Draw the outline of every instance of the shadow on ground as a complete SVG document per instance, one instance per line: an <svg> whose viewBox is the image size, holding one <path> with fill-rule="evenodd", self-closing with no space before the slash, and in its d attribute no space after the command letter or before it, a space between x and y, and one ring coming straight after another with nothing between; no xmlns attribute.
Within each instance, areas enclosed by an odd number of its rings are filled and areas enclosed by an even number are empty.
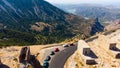
<svg viewBox="0 0 120 68"><path fill-rule="evenodd" d="M83 54L86 56L93 58L98 58L92 50L90 50L89 54Z"/></svg>
<svg viewBox="0 0 120 68"><path fill-rule="evenodd" d="M4 64L0 64L0 68L10 68L10 67Z"/></svg>

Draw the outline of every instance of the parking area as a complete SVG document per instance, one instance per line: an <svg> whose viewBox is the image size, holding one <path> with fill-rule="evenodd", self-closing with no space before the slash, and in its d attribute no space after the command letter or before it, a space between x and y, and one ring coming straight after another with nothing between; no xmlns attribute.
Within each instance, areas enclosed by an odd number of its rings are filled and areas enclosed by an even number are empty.
<svg viewBox="0 0 120 68"><path fill-rule="evenodd" d="M53 68L57 63L58 65L61 64L60 66L64 66L65 61L67 60L68 57L75 52L74 52L77 48L75 44L71 43L71 44L65 44L61 46L55 46L50 48L48 48L44 50L44 58L42 58L42 65L44 68L47 68L48 66L49 68ZM64 61L59 63L59 61ZM58 60L57 62L56 60ZM39 52L40 53L41 51ZM57 59L55 60L55 59ZM61 60L61 59L63 59ZM65 59L64 58L65 58ZM60 60L59 60L60 59ZM49 67L50 66L50 67Z"/></svg>

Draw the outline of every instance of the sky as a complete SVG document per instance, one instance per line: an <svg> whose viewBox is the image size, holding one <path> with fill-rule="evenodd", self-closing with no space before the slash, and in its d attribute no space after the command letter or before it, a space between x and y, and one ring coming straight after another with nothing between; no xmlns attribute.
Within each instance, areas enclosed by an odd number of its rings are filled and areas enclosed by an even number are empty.
<svg viewBox="0 0 120 68"><path fill-rule="evenodd" d="M89 3L94 4L92 3L99 4L111 4L115 3L113 4L117 3L118 4L119 3L120 5L120 0L45 0L51 3L64 4L78 4L85 3Z"/></svg>

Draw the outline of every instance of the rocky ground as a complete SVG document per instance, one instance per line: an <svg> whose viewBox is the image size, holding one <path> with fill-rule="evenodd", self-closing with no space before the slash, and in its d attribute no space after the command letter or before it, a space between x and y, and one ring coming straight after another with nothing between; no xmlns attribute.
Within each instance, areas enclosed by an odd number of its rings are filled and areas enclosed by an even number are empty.
<svg viewBox="0 0 120 68"><path fill-rule="evenodd" d="M116 53L120 53L118 50L118 52L110 50L109 51L108 45L110 45L110 43L117 43L116 47L117 45L117 49L118 47L120 50L120 30L117 30L117 31L111 34L106 35L108 36L103 35L99 34L101 35L98 35L98 38L92 41L88 42L88 44L93 52L97 55L95 56L99 56L98 57L97 61L96 59L97 63L98 64L92 65L87 65L82 63L85 61L81 61L81 57L78 52L79 49L68 59L64 67L67 68L72 68L72 67L75 68L120 68L120 59L116 59L115 57ZM70 65L71 67L69 67Z"/></svg>

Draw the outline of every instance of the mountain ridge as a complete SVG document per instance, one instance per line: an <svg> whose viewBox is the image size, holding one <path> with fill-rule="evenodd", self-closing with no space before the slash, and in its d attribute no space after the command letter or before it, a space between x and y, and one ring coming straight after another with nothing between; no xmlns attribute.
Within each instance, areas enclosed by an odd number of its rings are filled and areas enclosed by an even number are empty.
<svg viewBox="0 0 120 68"><path fill-rule="evenodd" d="M94 19L85 19L82 17L67 13L54 6L47 2L43 0L0 0L0 11L1 15L0 16L0 20L1 28L10 31L11 34L16 34L11 32L15 31L15 32L19 31L20 37L22 33L28 34L28 33L32 35L34 39L38 40L33 44L47 44L51 43L60 42L73 37L78 34L82 35L83 34L87 36L91 36L90 35L91 28L94 22ZM13 36L11 35L7 35L12 37L8 37L3 35L4 33L3 31L0 36L1 39L6 38L12 38ZM22 36L21 39L23 39L23 43L25 41L26 43L26 38L25 40ZM16 38L17 39L15 36L13 42ZM7 34L9 34L8 32ZM28 36L27 38L29 38ZM12 30L14 31L11 31Z"/></svg>

